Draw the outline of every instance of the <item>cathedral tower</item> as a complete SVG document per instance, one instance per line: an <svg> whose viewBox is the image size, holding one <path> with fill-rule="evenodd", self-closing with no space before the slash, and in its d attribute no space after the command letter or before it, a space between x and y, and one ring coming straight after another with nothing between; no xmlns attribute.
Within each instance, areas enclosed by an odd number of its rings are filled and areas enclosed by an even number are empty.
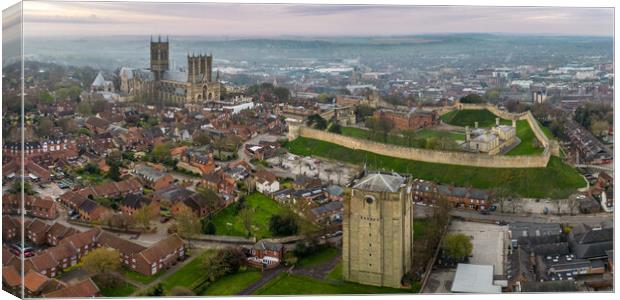
<svg viewBox="0 0 620 300"><path fill-rule="evenodd" d="M343 226L343 276L345 280L370 285L400 288L405 274L410 271L412 260L412 207L411 188L406 178L396 174L373 173L366 176L353 186L350 197L345 197L344 203Z"/></svg>
<svg viewBox="0 0 620 300"><path fill-rule="evenodd" d="M212 55L200 55L188 54L187 60L188 78L189 82L193 83L212 82Z"/></svg>
<svg viewBox="0 0 620 300"><path fill-rule="evenodd" d="M156 82L162 79L164 72L169 70L169 45L168 38L164 41L162 41L160 36L157 41L153 41L151 37L150 48L150 70L154 73Z"/></svg>

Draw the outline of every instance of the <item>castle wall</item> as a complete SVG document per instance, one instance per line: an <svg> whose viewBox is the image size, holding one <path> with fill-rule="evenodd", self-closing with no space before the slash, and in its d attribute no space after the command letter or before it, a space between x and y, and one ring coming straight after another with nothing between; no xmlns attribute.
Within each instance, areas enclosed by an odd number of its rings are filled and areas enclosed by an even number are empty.
<svg viewBox="0 0 620 300"><path fill-rule="evenodd" d="M542 155L509 156L481 154L422 149L380 143L368 140L355 138L310 128L294 124L289 124L289 140L293 140L299 136L334 143L341 146L357 150L361 150L392 157L434 163L468 166L495 168L527 168L546 167L550 157L549 151L545 151Z"/></svg>
<svg viewBox="0 0 620 300"><path fill-rule="evenodd" d="M545 152L549 151L553 156L559 156L559 144L555 141L549 140L540 127L534 116L532 115L531 111L520 113L512 113L498 109L496 105L485 103L478 103L474 104L464 103L456 103L452 106L445 106L438 110L439 115L443 115L457 109L464 110L481 110L485 109L488 110L495 115L503 119L514 120L526 120L536 137L545 149Z"/></svg>

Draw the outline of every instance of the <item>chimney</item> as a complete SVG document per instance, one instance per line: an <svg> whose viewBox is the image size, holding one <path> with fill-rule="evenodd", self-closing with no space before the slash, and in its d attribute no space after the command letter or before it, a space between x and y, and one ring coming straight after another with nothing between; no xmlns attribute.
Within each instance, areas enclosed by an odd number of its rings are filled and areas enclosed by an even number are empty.
<svg viewBox="0 0 620 300"><path fill-rule="evenodd" d="M512 122L512 127L515 128L516 128L516 120L513 119Z"/></svg>
<svg viewBox="0 0 620 300"><path fill-rule="evenodd" d="M496 117L496 126L499 126L500 124L500 118L498 117Z"/></svg>
<svg viewBox="0 0 620 300"><path fill-rule="evenodd" d="M475 125L476 130L478 127L478 123L476 120Z"/></svg>

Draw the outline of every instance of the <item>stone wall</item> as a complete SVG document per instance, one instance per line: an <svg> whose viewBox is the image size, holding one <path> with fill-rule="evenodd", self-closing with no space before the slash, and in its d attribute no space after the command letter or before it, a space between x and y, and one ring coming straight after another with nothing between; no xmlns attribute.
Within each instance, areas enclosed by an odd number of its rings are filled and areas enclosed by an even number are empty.
<svg viewBox="0 0 620 300"><path fill-rule="evenodd" d="M463 152L456 152L413 148L380 143L368 140L355 138L333 133L313 129L297 124L289 124L289 140L293 140L300 136L332 143L345 147L357 150L361 150L392 157L434 163L468 166L495 168L527 168L546 167L550 157L548 150L541 155L513 156L492 155Z"/></svg>
<svg viewBox="0 0 620 300"><path fill-rule="evenodd" d="M552 155L559 156L559 144L555 141L549 140L540 127L534 116L532 115L531 111L520 113L511 113L500 109L495 105L487 103L476 103L478 104L458 103L458 102L451 106L445 106L438 110L439 115L443 115L457 109L462 110L481 110L485 109L488 110L495 115L501 118L511 120L526 120L537 138L544 147L546 152L550 152Z"/></svg>

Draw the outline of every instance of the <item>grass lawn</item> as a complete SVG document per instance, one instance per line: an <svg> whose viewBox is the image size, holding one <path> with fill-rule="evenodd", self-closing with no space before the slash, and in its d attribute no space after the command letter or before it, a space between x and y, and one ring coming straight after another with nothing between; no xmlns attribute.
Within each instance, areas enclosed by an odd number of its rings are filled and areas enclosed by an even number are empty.
<svg viewBox="0 0 620 300"><path fill-rule="evenodd" d="M164 288L165 293L169 292L173 287L178 286L182 286L186 287L191 288L196 284L205 280L207 274L205 274L204 270L203 261L207 255L213 255L215 252L215 250L207 250L195 257L188 263L178 270L173 274L165 279L161 282Z"/></svg>
<svg viewBox="0 0 620 300"><path fill-rule="evenodd" d="M330 247L325 247L317 252L305 257L301 258L296 264L301 267L311 266L326 262L335 257L341 254L340 250Z"/></svg>
<svg viewBox="0 0 620 300"><path fill-rule="evenodd" d="M584 187L586 183L576 169L563 163L558 157L551 157L549 163L546 168L488 168L440 164L408 160L384 156L360 150L355 150L327 142L300 137L293 141L288 142L286 146L292 154L307 156L314 155L356 164L362 166L365 162L370 169L380 169L412 174L416 178L428 180L445 184L452 184L457 186L490 189L503 186L514 193L524 197L544 197L559 198L567 196L577 188Z"/></svg>
<svg viewBox="0 0 620 300"><path fill-rule="evenodd" d="M429 222L428 219L414 219L413 222L414 239L421 238L422 238L426 235L428 226L429 226Z"/></svg>
<svg viewBox="0 0 620 300"><path fill-rule="evenodd" d="M213 296L232 295L236 295L244 289L260 279L262 275L260 271L252 270L243 271L233 274L227 275L219 279L207 287L205 291L200 294L203 296Z"/></svg>
<svg viewBox="0 0 620 300"><path fill-rule="evenodd" d="M516 147L508 152L506 155L531 155L542 154L544 150L537 139L527 121L528 120L517 120L517 136L522 142Z"/></svg>
<svg viewBox="0 0 620 300"><path fill-rule="evenodd" d="M393 133L388 134L386 143L382 132L375 132L359 128L349 127L343 127L341 134L347 136L370 140L378 142L402 146L418 148L424 148L426 144L426 140L430 138L446 136L454 140L464 140L465 136L464 134L428 129L422 129L417 131L410 137L403 136Z"/></svg>
<svg viewBox="0 0 620 300"><path fill-rule="evenodd" d="M100 287L100 291L102 296L107 297L126 297L130 295L136 290L135 286L127 282L123 282L122 284L113 286L113 287L104 288Z"/></svg>
<svg viewBox="0 0 620 300"><path fill-rule="evenodd" d="M286 273L282 273L256 291L255 295L300 295L327 294L331 295L336 294L367 294L410 293L409 289L399 289L364 285L348 282L334 283L305 276L294 275Z"/></svg>
<svg viewBox="0 0 620 300"><path fill-rule="evenodd" d="M445 114L440 118L447 124L464 127L467 126L474 127L477 120L479 127L490 127L495 125L496 119L497 116L488 110L475 110L455 110ZM507 124L506 120L502 120L502 124Z"/></svg>
<svg viewBox="0 0 620 300"><path fill-rule="evenodd" d="M330 280L339 281L343 279L342 270L342 261L341 261L326 275L325 279Z"/></svg>
<svg viewBox="0 0 620 300"><path fill-rule="evenodd" d="M269 229L269 221L272 216L281 213L285 212L289 209L260 193L256 192L246 197L245 202L252 211L252 224L254 229L252 233L259 239L273 236ZM235 214L235 207L229 206L215 215L212 220L216 227L216 234L221 235L243 236L247 235L241 216ZM310 230L314 227L310 222L299 217L297 219L301 231Z"/></svg>
<svg viewBox="0 0 620 300"><path fill-rule="evenodd" d="M139 282L143 284L147 284L153 281L158 278L163 274L166 272L158 272L157 274L149 276L136 272L124 266L123 270L123 274L126 278Z"/></svg>

